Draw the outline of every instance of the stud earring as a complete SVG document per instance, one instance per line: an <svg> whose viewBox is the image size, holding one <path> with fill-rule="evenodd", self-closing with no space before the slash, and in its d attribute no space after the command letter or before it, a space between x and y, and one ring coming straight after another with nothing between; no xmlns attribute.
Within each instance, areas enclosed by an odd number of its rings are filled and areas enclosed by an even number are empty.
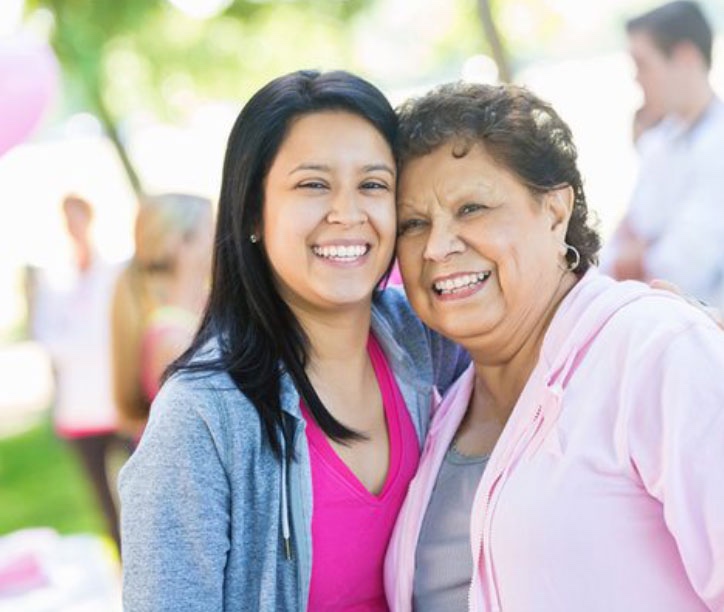
<svg viewBox="0 0 724 612"><path fill-rule="evenodd" d="M259 238L257 234L256 233L252 233L249 238L249 239L252 244L256 244L259 240Z"/></svg>

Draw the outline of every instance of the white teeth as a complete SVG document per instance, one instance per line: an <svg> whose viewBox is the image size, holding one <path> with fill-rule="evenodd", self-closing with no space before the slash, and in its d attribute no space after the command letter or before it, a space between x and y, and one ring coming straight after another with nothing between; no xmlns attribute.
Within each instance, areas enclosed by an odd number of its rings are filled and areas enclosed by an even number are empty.
<svg viewBox="0 0 724 612"><path fill-rule="evenodd" d="M319 246L314 246L312 250L317 255L326 258L345 261L356 259L366 254L369 249L368 245L333 245L321 247Z"/></svg>
<svg viewBox="0 0 724 612"><path fill-rule="evenodd" d="M454 279L450 278L444 280L438 281L434 283L434 289L441 294L449 294L454 293L460 290L480 283L487 279L490 274L489 272L480 272L473 274L465 274L455 277Z"/></svg>

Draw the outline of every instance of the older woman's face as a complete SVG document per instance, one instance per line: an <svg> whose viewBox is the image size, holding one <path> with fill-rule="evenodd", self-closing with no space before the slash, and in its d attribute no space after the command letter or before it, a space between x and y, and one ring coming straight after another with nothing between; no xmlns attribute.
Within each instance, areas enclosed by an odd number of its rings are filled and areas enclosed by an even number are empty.
<svg viewBox="0 0 724 612"><path fill-rule="evenodd" d="M453 144L445 144L429 154L407 163L401 172L398 193L398 258L407 296L425 324L471 349L477 347L514 346L516 337L524 337L534 331L550 304L564 273L559 266L564 252L563 245L570 207L570 187L535 198L516 176L496 163L481 146L475 146L462 158L453 157Z"/></svg>

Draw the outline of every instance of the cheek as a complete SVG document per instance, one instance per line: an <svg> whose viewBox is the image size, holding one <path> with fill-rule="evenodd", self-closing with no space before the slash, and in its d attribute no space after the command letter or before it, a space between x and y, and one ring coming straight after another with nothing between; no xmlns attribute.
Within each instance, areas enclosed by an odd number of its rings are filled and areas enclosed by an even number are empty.
<svg viewBox="0 0 724 612"><path fill-rule="evenodd" d="M369 207L367 214L369 218L375 225L379 234L383 235L386 238L390 238L393 242L396 238L396 221L397 219L394 201L391 197L389 201L384 200L380 201Z"/></svg>
<svg viewBox="0 0 724 612"><path fill-rule="evenodd" d="M555 262L555 253L551 253L553 243L548 235L542 236L539 228L531 226L524 229L515 228L510 231L501 230L490 236L490 240L487 241L487 252L495 261L501 277L538 276L549 260Z"/></svg>
<svg viewBox="0 0 724 612"><path fill-rule="evenodd" d="M408 237L401 237L397 242L396 251L400 272L404 280L406 279L410 280L419 277L421 273L423 262L422 253L417 241Z"/></svg>
<svg viewBox="0 0 724 612"><path fill-rule="evenodd" d="M310 225L310 211L301 205L294 206L282 201L278 201L271 204L265 204L263 211L263 222L264 238L268 243L280 245L287 243L291 247L291 241L307 232Z"/></svg>

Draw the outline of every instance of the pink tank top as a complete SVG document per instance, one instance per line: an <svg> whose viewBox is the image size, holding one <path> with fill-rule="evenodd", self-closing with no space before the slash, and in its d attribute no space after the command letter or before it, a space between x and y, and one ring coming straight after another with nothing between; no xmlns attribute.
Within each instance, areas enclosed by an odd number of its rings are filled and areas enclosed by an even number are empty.
<svg viewBox="0 0 724 612"><path fill-rule="evenodd" d="M367 348L382 395L390 445L389 469L382 490L376 495L369 492L336 453L302 402L302 411L307 423L306 431L310 452L314 507L312 519L312 570L308 609L316 611L387 611L383 582L383 561L396 518L419 461L420 451L417 436L405 403L378 342L370 335Z"/></svg>
<svg viewBox="0 0 724 612"><path fill-rule="evenodd" d="M179 330L187 331L190 338L198 325L198 316L188 310L175 306L168 305L158 307L151 313L145 327L141 340L140 372L141 380L141 386L146 398L151 403L160 389L160 381L152 374L149 364L153 351L165 334Z"/></svg>

